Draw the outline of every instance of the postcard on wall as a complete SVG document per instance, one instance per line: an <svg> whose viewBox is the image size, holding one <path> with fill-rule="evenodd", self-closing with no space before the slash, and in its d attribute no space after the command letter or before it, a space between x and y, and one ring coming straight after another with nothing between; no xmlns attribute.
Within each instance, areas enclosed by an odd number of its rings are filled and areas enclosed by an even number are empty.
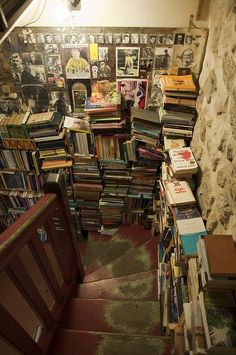
<svg viewBox="0 0 236 355"><path fill-rule="evenodd" d="M162 73L166 72L169 68L171 64L173 54L173 50L172 48L164 47L156 47L155 50L155 59L154 63L155 70L160 70L161 74Z"/></svg>
<svg viewBox="0 0 236 355"><path fill-rule="evenodd" d="M151 47L146 47L142 48L142 58L146 58L151 59L153 56L153 51Z"/></svg>
<svg viewBox="0 0 236 355"><path fill-rule="evenodd" d="M157 43L157 36L154 34L150 34L149 37L149 43L152 45Z"/></svg>
<svg viewBox="0 0 236 355"><path fill-rule="evenodd" d="M77 48L65 48L64 51L66 64L65 67L66 75L67 79L91 78L90 77L90 66L88 60L88 45L86 44L84 45L80 45L79 44Z"/></svg>
<svg viewBox="0 0 236 355"><path fill-rule="evenodd" d="M113 42L113 37L112 33L105 33L105 43L112 44Z"/></svg>
<svg viewBox="0 0 236 355"><path fill-rule="evenodd" d="M124 79L118 79L117 82L117 91L121 94L122 98L126 101L128 110L132 107L136 107L138 108L145 109L147 104L148 81L149 80L141 79L130 79L126 78Z"/></svg>
<svg viewBox="0 0 236 355"><path fill-rule="evenodd" d="M148 42L148 34L144 33L145 34L140 34L140 43L143 44L147 44Z"/></svg>
<svg viewBox="0 0 236 355"><path fill-rule="evenodd" d="M140 48L136 47L117 47L116 50L116 76L138 76L139 74L139 66Z"/></svg>
<svg viewBox="0 0 236 355"><path fill-rule="evenodd" d="M130 34L128 33L123 33L122 36L122 43L124 44L128 44L130 41Z"/></svg>
<svg viewBox="0 0 236 355"><path fill-rule="evenodd" d="M104 33L100 33L96 35L97 43L102 44L104 44Z"/></svg>

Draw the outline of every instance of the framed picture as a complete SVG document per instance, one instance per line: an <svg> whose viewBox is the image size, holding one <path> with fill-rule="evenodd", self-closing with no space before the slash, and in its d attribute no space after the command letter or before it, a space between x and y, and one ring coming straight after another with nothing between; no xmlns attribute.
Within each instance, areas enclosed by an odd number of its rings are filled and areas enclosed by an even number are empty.
<svg viewBox="0 0 236 355"><path fill-rule="evenodd" d="M139 66L140 48L136 47L117 47L116 50L116 76L138 76L139 74Z"/></svg>

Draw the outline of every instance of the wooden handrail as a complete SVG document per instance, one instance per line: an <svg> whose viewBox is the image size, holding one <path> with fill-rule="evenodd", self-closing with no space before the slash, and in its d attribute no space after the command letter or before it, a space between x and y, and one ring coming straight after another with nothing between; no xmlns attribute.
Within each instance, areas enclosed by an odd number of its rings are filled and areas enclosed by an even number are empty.
<svg viewBox="0 0 236 355"><path fill-rule="evenodd" d="M23 325L2 305L0 306L0 324L3 316L7 326L0 325L0 337L19 351L25 354L27 353L44 354L47 350L53 335L56 329L66 302L71 293L75 283L82 280L84 276L84 272L81 259L75 249L75 232L72 217L69 209L66 192L64 179L62 175L54 174L49 174L44 185L45 196L43 197L32 207L24 214L19 217L11 226L0 235L0 273L5 272L13 283L41 323L42 325L42 331L37 343L27 332ZM38 268L45 283L53 299L53 305L49 306L45 301L37 286L37 281L23 263L21 252L26 247ZM47 236L46 243L40 240L38 231L43 228ZM61 281L60 282L55 270L55 261L57 265L57 270L60 274ZM29 345L30 349L26 353L26 343ZM21 336L15 336L16 329ZM51 248L49 256L47 246Z"/></svg>

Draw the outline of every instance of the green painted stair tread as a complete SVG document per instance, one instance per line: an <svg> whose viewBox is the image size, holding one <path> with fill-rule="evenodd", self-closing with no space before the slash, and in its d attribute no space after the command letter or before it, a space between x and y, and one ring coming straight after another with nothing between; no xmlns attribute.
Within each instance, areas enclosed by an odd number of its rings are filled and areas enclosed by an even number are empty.
<svg viewBox="0 0 236 355"><path fill-rule="evenodd" d="M125 276L97 281L92 282L78 285L76 290L74 296L85 299L93 299L97 298L108 299L141 299L158 300L157 274L157 270L155 269L146 272L133 274Z"/></svg>
<svg viewBox="0 0 236 355"><path fill-rule="evenodd" d="M111 263L104 266L90 274L86 275L83 282L85 283L114 277L118 277L147 271L157 268L157 238L153 238L153 239L140 246L130 250L119 258L115 260Z"/></svg>
<svg viewBox="0 0 236 355"><path fill-rule="evenodd" d="M58 330L55 335L54 340L50 349L47 355L124 355L171 355L170 345L170 341L168 337L160 336L134 336L115 334L111 334L96 332L73 331L69 330Z"/></svg>
<svg viewBox="0 0 236 355"><path fill-rule="evenodd" d="M98 254L97 259L86 268L86 274L92 273L101 267L110 263L114 260L118 258L126 253L130 250L147 242L153 238L149 230L145 230L143 226L135 225L128 226L121 226L116 234L104 245L103 252Z"/></svg>
<svg viewBox="0 0 236 355"><path fill-rule="evenodd" d="M88 237L84 258L84 263L85 271L99 256L101 254L104 252L104 249L107 244L112 237L110 236L102 236L97 232L90 232L88 236Z"/></svg>
<svg viewBox="0 0 236 355"><path fill-rule="evenodd" d="M160 335L160 306L158 301L136 300L124 300L84 299L73 298L69 302L62 317L59 328L64 329L90 331L97 331L111 333L117 333L141 335Z"/></svg>

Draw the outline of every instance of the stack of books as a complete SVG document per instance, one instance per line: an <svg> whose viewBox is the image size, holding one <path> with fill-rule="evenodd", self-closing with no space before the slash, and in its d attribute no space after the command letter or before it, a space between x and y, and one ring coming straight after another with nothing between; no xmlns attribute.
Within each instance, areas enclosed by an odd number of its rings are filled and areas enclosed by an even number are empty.
<svg viewBox="0 0 236 355"><path fill-rule="evenodd" d="M73 175L73 181L74 197L77 203L78 209L78 215L80 219L81 223L81 228L85 230L99 230L101 226L101 215L99 209L99 204L100 194L103 188L98 161L96 156L82 156L76 153L74 154Z"/></svg>
<svg viewBox="0 0 236 355"><path fill-rule="evenodd" d="M0 132L1 138L26 139L30 138L29 137L29 133L27 129L26 124L28 120L30 115L30 111L28 111L24 113L15 113L9 116L7 116L3 114L1 114L0 119Z"/></svg>
<svg viewBox="0 0 236 355"><path fill-rule="evenodd" d="M160 78L160 84L162 88L164 95L164 107L162 106L160 107L159 112L160 119L163 124L162 131L163 136L169 137L182 138L187 140L191 139L195 122L196 114L196 106L197 90L193 80L192 75L176 76L178 75L162 75Z"/></svg>
<svg viewBox="0 0 236 355"><path fill-rule="evenodd" d="M131 108L131 135L132 139L134 139L138 141L143 142L150 146L155 147L160 144L161 138L161 123L159 118L159 114L157 112L140 109L136 108Z"/></svg>

